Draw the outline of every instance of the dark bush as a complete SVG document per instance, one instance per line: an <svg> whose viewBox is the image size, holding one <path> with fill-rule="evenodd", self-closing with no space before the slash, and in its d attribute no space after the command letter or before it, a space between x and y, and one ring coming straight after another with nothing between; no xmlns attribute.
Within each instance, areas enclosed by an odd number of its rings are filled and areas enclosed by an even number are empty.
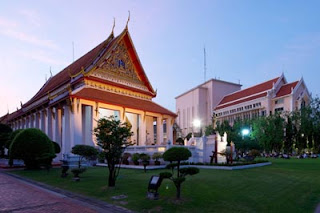
<svg viewBox="0 0 320 213"><path fill-rule="evenodd" d="M75 145L72 149L72 153L81 156L79 157L78 166L79 170L81 166L81 163L83 159L84 158L88 159L96 157L98 153L98 150L95 148L91 146L87 145Z"/></svg>
<svg viewBox="0 0 320 213"><path fill-rule="evenodd" d="M54 147L54 150L56 154L60 153L61 151L60 145L56 142L52 141L51 141Z"/></svg>
<svg viewBox="0 0 320 213"><path fill-rule="evenodd" d="M3 157L4 155L4 150L6 142L7 142L12 131L11 127L7 125L0 123L0 157Z"/></svg>
<svg viewBox="0 0 320 213"><path fill-rule="evenodd" d="M36 169L40 168L40 165L44 165L48 167L51 165L52 160L55 156L54 149L53 145L47 135L40 130L33 128L25 129L15 136L11 145L9 149L10 151L10 161L12 162L13 159L22 159L27 169Z"/></svg>
<svg viewBox="0 0 320 213"><path fill-rule="evenodd" d="M124 153L122 157L122 163L128 165L129 165L129 163L128 158L132 156L131 155L130 153Z"/></svg>
<svg viewBox="0 0 320 213"><path fill-rule="evenodd" d="M23 129L18 129L20 130L16 130L12 132L11 133L5 145L5 148L9 149L13 141L13 140L17 134L18 135L21 131L22 133Z"/></svg>
<svg viewBox="0 0 320 213"><path fill-rule="evenodd" d="M134 153L132 156L132 161L133 161L135 165L139 165L140 154L138 153Z"/></svg>
<svg viewBox="0 0 320 213"><path fill-rule="evenodd" d="M176 144L180 145L184 145L184 140L180 137L176 140Z"/></svg>

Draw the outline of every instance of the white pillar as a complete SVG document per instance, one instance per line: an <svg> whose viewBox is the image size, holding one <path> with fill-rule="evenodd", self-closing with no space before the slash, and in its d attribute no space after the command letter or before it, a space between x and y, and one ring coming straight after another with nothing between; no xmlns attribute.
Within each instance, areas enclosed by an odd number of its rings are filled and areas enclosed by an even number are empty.
<svg viewBox="0 0 320 213"><path fill-rule="evenodd" d="M69 153L71 152L71 148L70 137L70 109L68 105L64 105L63 109L64 115L62 121L62 153Z"/></svg>
<svg viewBox="0 0 320 213"><path fill-rule="evenodd" d="M53 116L52 118L52 112L51 108L47 108L46 111L47 117L46 115L45 121L46 123L45 128L45 132L50 139L53 140L53 127L52 122L53 118L52 120Z"/></svg>
<svg viewBox="0 0 320 213"><path fill-rule="evenodd" d="M35 120L35 128L36 128L40 129L40 125L39 120L40 120L40 116L39 112L37 112L34 114Z"/></svg>
<svg viewBox="0 0 320 213"><path fill-rule="evenodd" d="M161 145L163 142L163 120L162 116L158 117L157 118L157 145Z"/></svg>
<svg viewBox="0 0 320 213"><path fill-rule="evenodd" d="M172 118L168 118L166 122L167 132L167 143L170 139L171 144L173 144L173 127L172 122L173 124Z"/></svg>
<svg viewBox="0 0 320 213"><path fill-rule="evenodd" d="M39 127L45 134L46 132L46 117L45 119L46 115L46 114L44 110L41 110L40 113L40 122Z"/></svg>
<svg viewBox="0 0 320 213"><path fill-rule="evenodd" d="M143 146L146 145L146 129L147 131L146 126L146 118L145 114L141 114L141 121L139 123L139 145Z"/></svg>
<svg viewBox="0 0 320 213"><path fill-rule="evenodd" d="M71 148L76 145L82 143L82 109L81 105L80 100L75 98L72 104L73 111L71 114L71 118L70 125L71 133L70 142Z"/></svg>
<svg viewBox="0 0 320 213"><path fill-rule="evenodd" d="M54 130L54 141L58 143L62 149L61 138L61 109L57 108L55 108L55 112L54 117L55 117L54 128L55 132Z"/></svg>
<svg viewBox="0 0 320 213"><path fill-rule="evenodd" d="M99 118L99 103L96 103L95 108L93 108L92 121L92 130L94 131L94 128L98 127L97 126L97 125ZM96 136L95 136L93 131L92 133L92 140L95 145L97 145Z"/></svg>

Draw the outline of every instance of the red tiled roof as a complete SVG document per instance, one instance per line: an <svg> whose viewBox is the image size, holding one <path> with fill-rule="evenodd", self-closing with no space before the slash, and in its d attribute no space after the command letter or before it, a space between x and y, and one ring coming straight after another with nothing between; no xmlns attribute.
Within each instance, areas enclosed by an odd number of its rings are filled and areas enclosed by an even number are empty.
<svg viewBox="0 0 320 213"><path fill-rule="evenodd" d="M69 81L70 81L70 77L69 72L72 76L80 72L83 66L83 68L85 68L90 65L93 61L104 49L109 43L112 43L112 39L115 40L113 34L111 34L108 38L93 49L68 66L60 72L50 78L36 94L36 95L31 98L27 103L22 106L24 107L30 105L30 104L44 96L48 94L47 93L52 91L60 86L64 85L65 84Z"/></svg>
<svg viewBox="0 0 320 213"><path fill-rule="evenodd" d="M71 96L73 97L85 99L87 100L98 101L103 103L115 105L130 108L140 110L157 113L168 115L176 117L177 115L174 113L155 103L151 101L145 100L140 99L122 95L117 94L104 91L90 88L85 88Z"/></svg>
<svg viewBox="0 0 320 213"><path fill-rule="evenodd" d="M256 85L233 93L225 96L220 102L218 105L218 107L221 105L229 102L238 100L238 99L247 97L264 91L269 90L273 87L273 84L277 82L280 77L278 77L273 79Z"/></svg>
<svg viewBox="0 0 320 213"><path fill-rule="evenodd" d="M248 98L247 98L237 101L227 104L223 105L224 106L219 105L214 109L217 110L228 107L234 105L248 101L249 101L263 97L265 97L267 94L267 92L263 92L265 93L262 93L258 95L252 96Z"/></svg>
<svg viewBox="0 0 320 213"><path fill-rule="evenodd" d="M276 95L276 99L278 97L281 97L287 95L291 93L291 88L293 88L294 89L298 83L300 81L297 81L283 85L282 86L279 90Z"/></svg>

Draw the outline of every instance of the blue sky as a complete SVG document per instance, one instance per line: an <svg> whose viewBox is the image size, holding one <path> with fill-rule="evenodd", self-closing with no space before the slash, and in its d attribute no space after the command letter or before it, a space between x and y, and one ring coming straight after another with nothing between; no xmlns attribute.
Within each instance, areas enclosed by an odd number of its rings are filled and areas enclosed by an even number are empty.
<svg viewBox="0 0 320 213"><path fill-rule="evenodd" d="M238 83L240 81L244 88L278 76L283 72L289 82L303 78L313 96L320 93L319 79L320 57L320 1L272 1L227 0L219 1L209 0L189 1L185 0L151 1L136 1L132 0L124 1L70 1L57 0L51 1L0 1L0 61L1 65L0 104L0 115L16 110L22 100L24 104L38 91L50 75L49 68L54 75L72 62L72 41L75 46L75 58L78 58L93 48L110 34L114 16L116 20L115 34L119 34L125 26L130 9L131 17L129 24L129 30L143 66L154 88L159 92L154 101L175 112L175 97L204 81L203 48L206 47L207 57L207 79L214 78Z"/></svg>

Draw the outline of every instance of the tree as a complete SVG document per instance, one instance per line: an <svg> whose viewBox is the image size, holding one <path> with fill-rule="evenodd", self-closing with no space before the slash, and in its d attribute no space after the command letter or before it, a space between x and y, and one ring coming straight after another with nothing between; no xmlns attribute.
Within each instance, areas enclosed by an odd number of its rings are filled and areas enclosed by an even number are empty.
<svg viewBox="0 0 320 213"><path fill-rule="evenodd" d="M253 123L252 137L256 138L260 145L265 151L269 152L274 151L278 152L282 149L284 136L284 120L279 113L274 115L271 115L267 117L261 117L255 120Z"/></svg>
<svg viewBox="0 0 320 213"><path fill-rule="evenodd" d="M184 168L180 169L180 165L181 161L183 161L188 160L191 155L192 155L190 151L186 148L182 147L174 147L169 149L163 154L163 158L165 161L176 162L176 164L169 164L169 167L177 167L177 175L178 176L174 177L173 170L172 168L172 173L166 172L160 173L160 177L163 179L166 178L172 180L176 188L176 198L180 200L181 190L181 184L185 181L185 177L188 175L193 175L199 173L199 169L197 168L192 167Z"/></svg>
<svg viewBox="0 0 320 213"><path fill-rule="evenodd" d="M29 129L25 129L15 136L9 150L10 150L10 161L12 162L13 159L22 159L27 169L38 169L41 165L45 165L47 167L51 166L52 159L56 156L54 152L54 147L51 141L45 133L38 129L32 128Z"/></svg>
<svg viewBox="0 0 320 213"><path fill-rule="evenodd" d="M103 150L106 154L106 158L108 166L109 172L108 187L115 187L116 180L120 170L120 166L116 167L116 164L120 164L122 155L126 147L134 144L130 141L130 137L134 134L131 131L131 126L126 122L122 123L113 116L109 116L111 117L99 119L97 127L94 130L94 134L96 137L98 144Z"/></svg>
<svg viewBox="0 0 320 213"><path fill-rule="evenodd" d="M4 149L7 142L9 138L12 131L11 127L5 124L0 123L0 157L3 157L4 155Z"/></svg>
<svg viewBox="0 0 320 213"><path fill-rule="evenodd" d="M75 145L72 149L71 153L72 152L74 154L79 155L78 168L80 169L82 161L84 158L88 159L92 157L96 157L98 153L97 149L94 148L94 147L87 145Z"/></svg>

